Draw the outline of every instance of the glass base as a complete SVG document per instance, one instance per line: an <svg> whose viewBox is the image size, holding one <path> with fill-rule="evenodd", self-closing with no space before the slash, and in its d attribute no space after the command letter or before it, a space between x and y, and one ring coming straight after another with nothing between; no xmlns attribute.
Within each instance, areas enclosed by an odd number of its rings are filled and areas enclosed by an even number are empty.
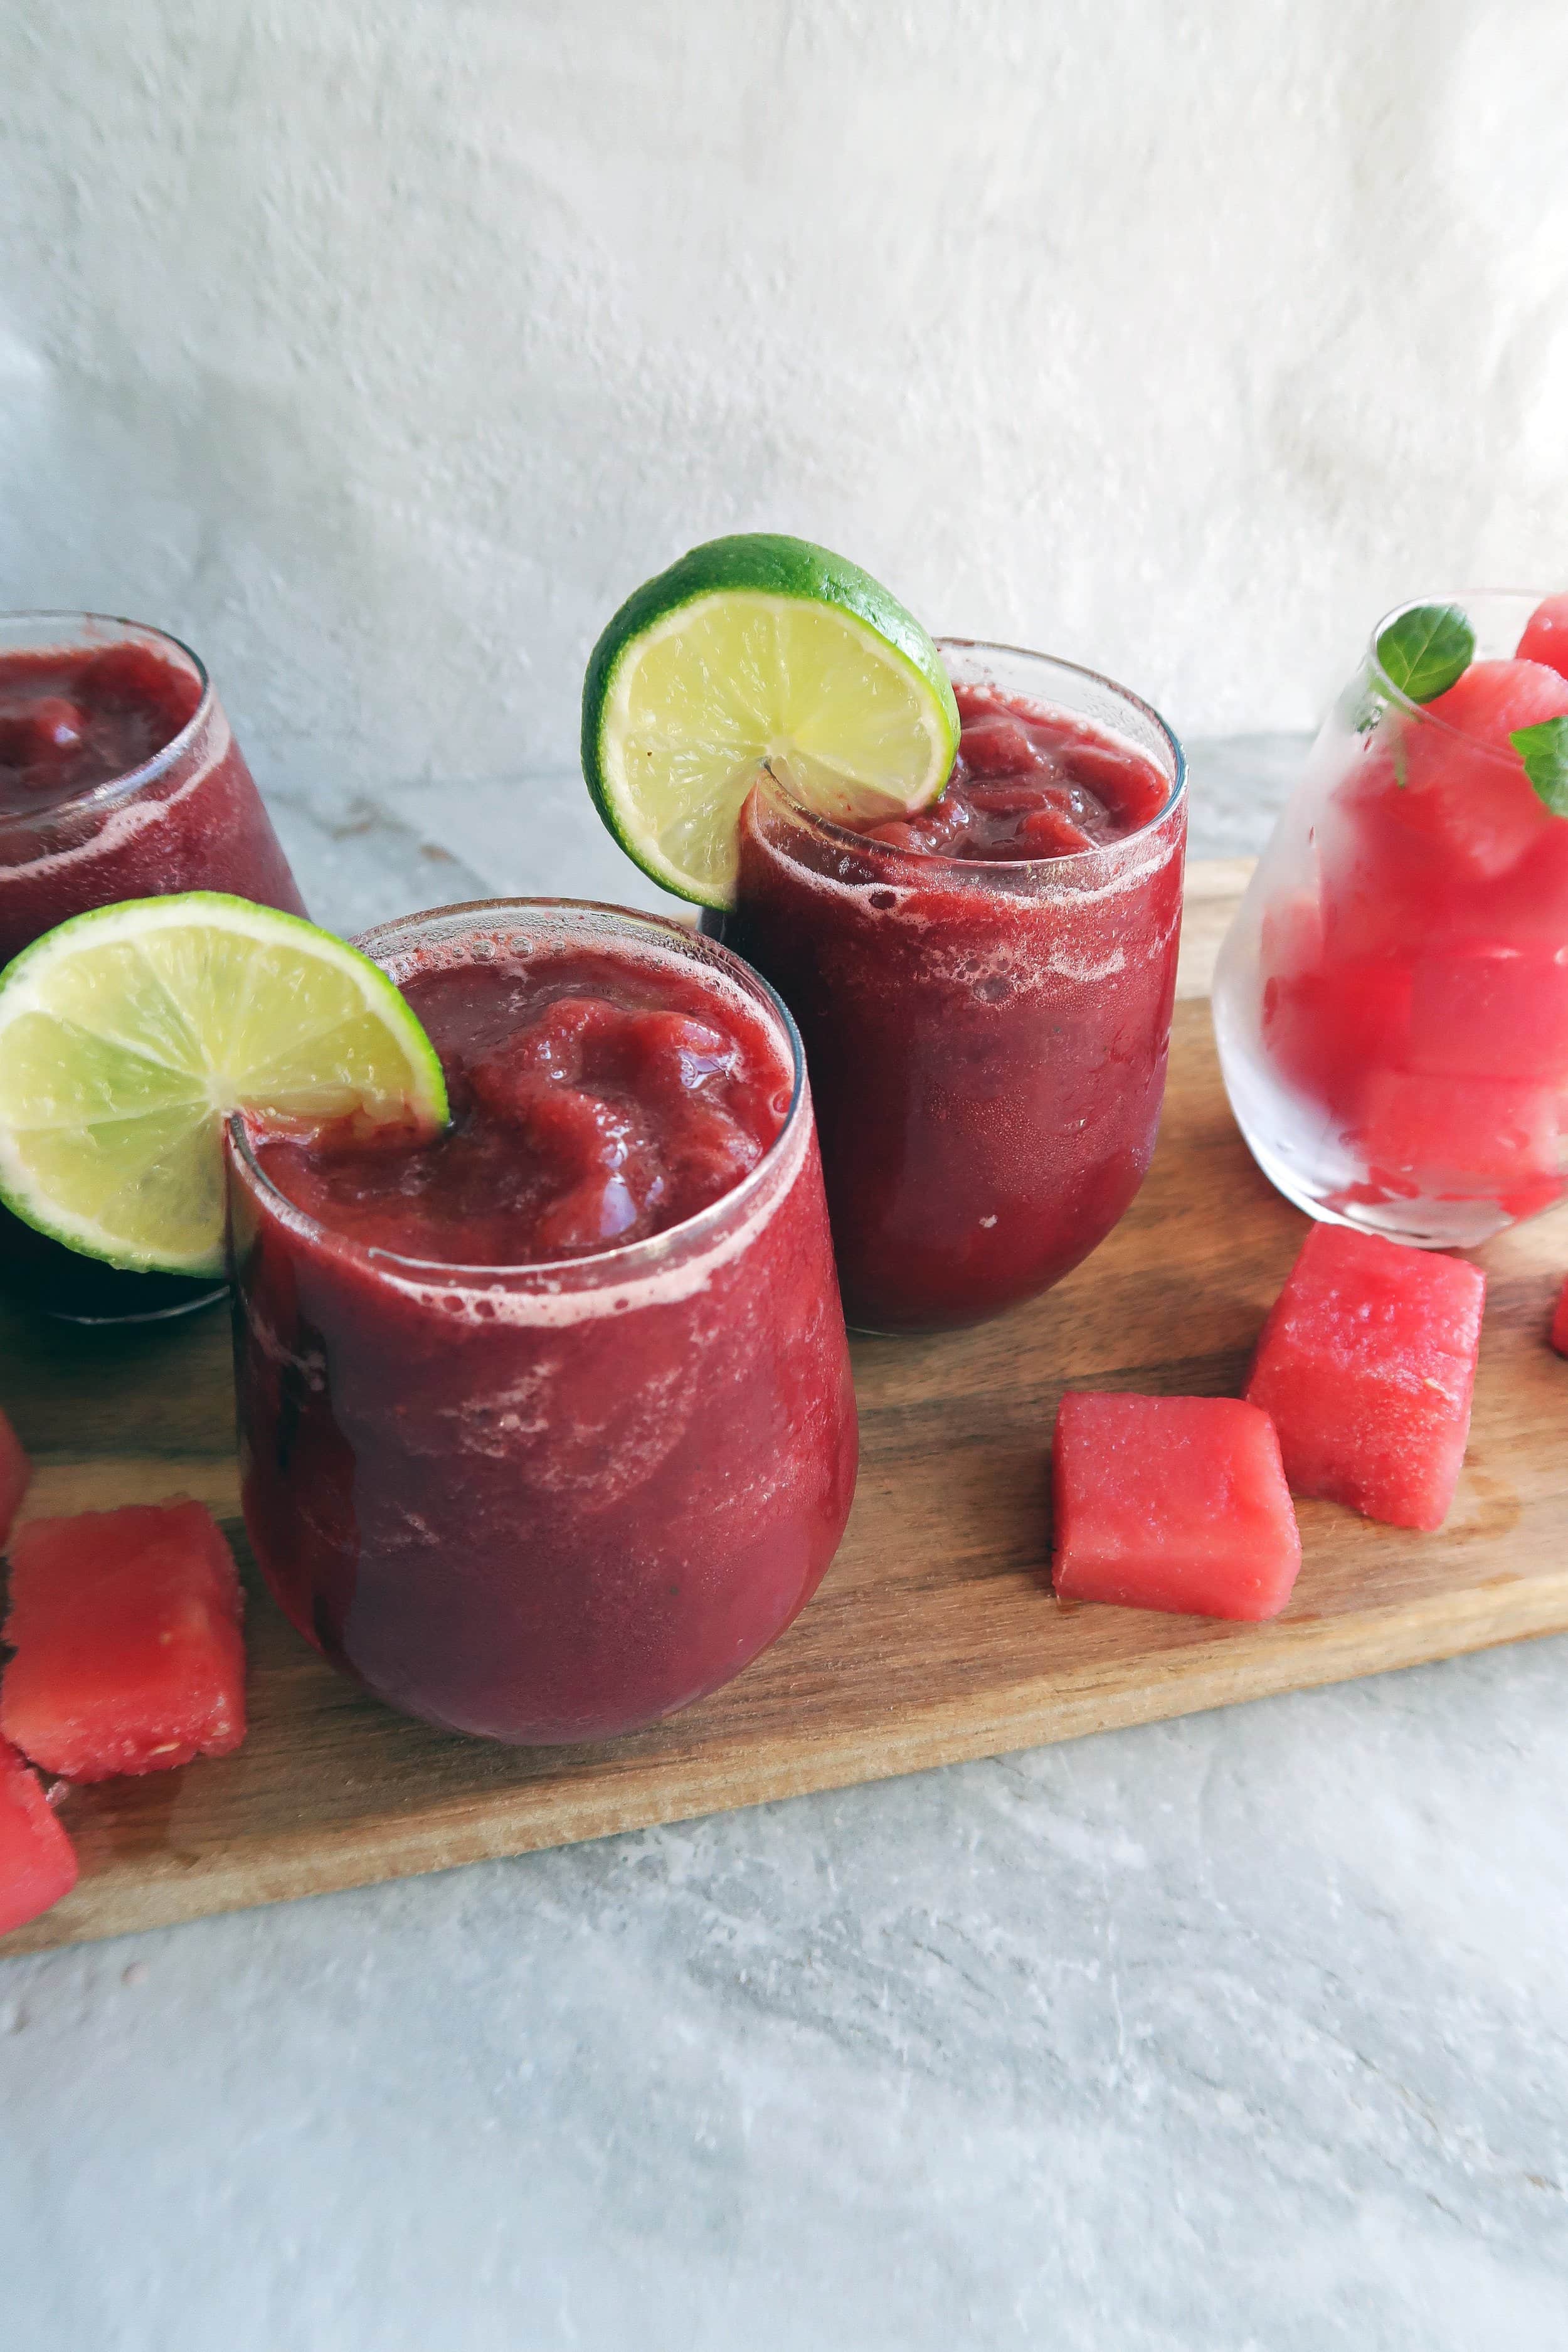
<svg viewBox="0 0 1568 2352"><path fill-rule="evenodd" d="M906 1325L891 1328L846 1317L846 1328L852 1339L872 1339L897 1342L955 1336L978 1328L1013 1311L1014 1306L1029 1302L1019 1301L968 1318L927 1325Z"/></svg>
<svg viewBox="0 0 1568 2352"><path fill-rule="evenodd" d="M1317 1221L1340 1223L1418 1248L1473 1249L1527 1219L1485 1195L1363 1199L1362 1193L1387 1189L1370 1184L1368 1167L1323 1104L1283 1083L1251 1039L1231 1021L1225 1000L1215 997L1215 1024L1221 1066L1231 1109L1253 1159L1272 1184L1294 1205ZM1547 1213L1559 1202L1547 1197L1530 1208L1529 1215Z"/></svg>
<svg viewBox="0 0 1568 2352"><path fill-rule="evenodd" d="M0 1297L16 1307L57 1320L85 1326L112 1326L168 1321L205 1307L227 1295L227 1278L212 1276L195 1277L124 1270L70 1249L28 1226L0 1206Z"/></svg>
<svg viewBox="0 0 1568 2352"><path fill-rule="evenodd" d="M1335 1223L1423 1249L1466 1249L1477 1247L1517 1222L1493 1202L1422 1199L1348 1204L1318 1195L1254 1135L1238 1117L1238 1125L1255 1161L1272 1184L1297 1207L1317 1221Z"/></svg>
<svg viewBox="0 0 1568 2352"><path fill-rule="evenodd" d="M1039 1286L1018 1297L929 1322L890 1323L858 1318L847 1304L845 1307L846 1327L850 1337L901 1341L955 1336L976 1329L1025 1307L1055 1288L1073 1268L1069 1266Z"/></svg>
<svg viewBox="0 0 1568 2352"><path fill-rule="evenodd" d="M228 1297L229 1285L220 1281L195 1295L171 1303L142 1308L90 1312L32 1299L26 1303L50 1319L83 1328L118 1328L174 1321L201 1311Z"/></svg>

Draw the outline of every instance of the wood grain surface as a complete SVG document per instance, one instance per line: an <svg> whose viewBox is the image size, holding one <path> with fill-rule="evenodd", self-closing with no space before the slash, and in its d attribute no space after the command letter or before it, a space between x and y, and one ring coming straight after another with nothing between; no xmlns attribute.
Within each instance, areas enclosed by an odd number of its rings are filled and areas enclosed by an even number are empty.
<svg viewBox="0 0 1568 2352"><path fill-rule="evenodd" d="M250 1577L251 1734L234 1758L67 1793L61 1806L84 1866L79 1888L44 1918L0 1940L0 1953L26 1951L569 1842L1073 1737L1568 1629L1568 1365L1545 1345L1552 1297L1568 1263L1568 1213L1536 1222L1479 1252L1490 1286L1471 1445L1450 1521L1436 1537L1380 1528L1327 1504L1301 1505L1305 1562L1290 1609L1271 1625L1246 1626L1056 1601L1048 1588L1047 1444L1057 1399L1067 1385L1216 1393L1237 1389L1255 1335L1306 1227L1254 1168L1227 1112L1201 992L1246 867L1195 868L1165 1117L1152 1171L1132 1212L1091 1260L1047 1298L970 1334L927 1341L859 1341L855 1353L864 1444L858 1493L847 1539L817 1597L789 1633L725 1691L653 1731L597 1748L520 1752L437 1733L384 1710L327 1668L256 1587L238 1517L226 1320L219 1311L163 1328L93 1334L0 1316L0 1397L37 1463L29 1515L195 1494L219 1514Z"/></svg>

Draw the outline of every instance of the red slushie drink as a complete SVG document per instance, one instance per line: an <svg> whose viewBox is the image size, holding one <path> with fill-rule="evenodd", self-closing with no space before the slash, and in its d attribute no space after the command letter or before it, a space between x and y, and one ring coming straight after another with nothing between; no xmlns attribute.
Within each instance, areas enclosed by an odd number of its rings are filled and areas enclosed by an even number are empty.
<svg viewBox="0 0 1568 2352"><path fill-rule="evenodd" d="M303 904L258 793L201 663L179 643L157 631L100 616L38 614L0 620L0 966L68 917L127 899L209 888L303 914ZM213 1281L122 1272L53 1244L0 1210L0 1284L27 1303L86 1320L117 1320L168 1312L216 1295Z"/></svg>
<svg viewBox="0 0 1568 2352"><path fill-rule="evenodd" d="M734 957L677 926L610 908L521 901L452 909L384 927L361 942L403 987L444 1063L454 1122L437 1139L230 1134L231 1205L237 1284L237 1352L245 1515L258 1561L289 1618L330 1657L391 1705L448 1727L521 1743L593 1740L646 1725L727 1682L788 1624L814 1591L841 1538L855 1481L857 1425L808 1088L789 1016Z"/></svg>
<svg viewBox="0 0 1568 2352"><path fill-rule="evenodd" d="M963 726L960 752L943 798L916 816L853 828L811 815L782 786L762 782L742 815L736 912L721 919L722 935L774 983L800 1024L815 1092L840 1282L850 1325L886 1333L940 1330L977 1321L1047 1289L1105 1238L1135 1195L1152 1154L1164 1084L1180 922L1185 817L1183 754L1158 715L1109 680L1034 654L948 641L939 647L952 677Z"/></svg>

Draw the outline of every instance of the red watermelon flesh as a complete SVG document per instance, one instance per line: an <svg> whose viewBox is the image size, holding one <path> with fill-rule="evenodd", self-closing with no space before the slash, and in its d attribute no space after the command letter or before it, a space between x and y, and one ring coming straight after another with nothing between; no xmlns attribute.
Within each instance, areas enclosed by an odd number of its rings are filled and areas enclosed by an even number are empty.
<svg viewBox="0 0 1568 2352"><path fill-rule="evenodd" d="M78 1876L77 1859L68 1836L50 1808L38 1780L11 1747L0 1739L0 1934L38 1916L69 1892Z"/></svg>
<svg viewBox="0 0 1568 2352"><path fill-rule="evenodd" d="M1440 1526L1450 1507L1468 1437L1485 1293L1485 1276L1468 1263L1323 1223L1313 1227L1261 1334L1246 1395L1273 1417L1289 1484L1295 1492L1350 1505L1370 1517L1393 1525L1431 1530Z"/></svg>
<svg viewBox="0 0 1568 2352"><path fill-rule="evenodd" d="M1510 1215L1523 1216L1552 1204L1563 1186L1559 1160L1557 1098L1553 1088L1527 1081L1477 1077L1440 1077L1416 1073L1376 1070L1366 1078L1355 1135L1371 1173L1383 1179L1406 1177L1429 1196L1472 1197L1484 1188Z"/></svg>
<svg viewBox="0 0 1568 2352"><path fill-rule="evenodd" d="M1495 877L1535 848L1555 820L1536 794L1510 740L1512 733L1568 713L1568 678L1541 663L1516 660L1475 661L1455 685L1426 705L1420 720L1407 720L1402 741L1406 761L1405 818L1411 825L1428 831L1481 877Z"/></svg>
<svg viewBox="0 0 1568 2352"><path fill-rule="evenodd" d="M1398 1065L1405 1055L1411 1019L1412 983L1409 964L1385 958L1352 961L1294 977L1267 980L1262 995L1263 1036L1286 1076L1346 1121L1352 1118L1370 1067Z"/></svg>
<svg viewBox="0 0 1568 2352"><path fill-rule="evenodd" d="M1451 910L1458 904L1473 910L1479 879L1469 861L1425 821L1430 812L1415 804L1392 752L1382 747L1362 760L1327 796L1317 829L1322 919L1328 958L1334 962L1388 955L1409 958L1446 930Z"/></svg>
<svg viewBox="0 0 1568 2352"><path fill-rule="evenodd" d="M1323 961L1324 938L1323 920L1316 890L1300 892L1264 907L1260 923L1259 961L1263 972L1269 977L1289 979L1316 971Z"/></svg>
<svg viewBox="0 0 1568 2352"><path fill-rule="evenodd" d="M4 1636L16 1650L0 1683L0 1732L47 1772L82 1782L173 1768L237 1748L244 1736L244 1648L239 1628L241 1599L232 1555L210 1514L195 1501L171 1502L29 1522L11 1548L10 1608Z"/></svg>
<svg viewBox="0 0 1568 2352"><path fill-rule="evenodd" d="M0 1548L5 1543L31 1475L31 1465L6 1416L0 1411Z"/></svg>
<svg viewBox="0 0 1568 2352"><path fill-rule="evenodd" d="M1518 758L1510 744L1512 732L1563 713L1568 705L1563 675L1542 664L1518 657L1474 661L1454 685L1423 706L1426 716L1440 719L1474 741L1486 744L1507 756L1510 767ZM1418 732L1419 755L1410 778L1415 785L1418 772L1439 764L1447 753L1439 740L1429 732Z"/></svg>
<svg viewBox="0 0 1568 2352"><path fill-rule="evenodd" d="M1552 1344L1562 1354L1568 1357L1568 1282L1566 1282L1558 1300L1551 1333Z"/></svg>
<svg viewBox="0 0 1568 2352"><path fill-rule="evenodd" d="M1568 1088L1568 949L1481 940L1422 956L1414 966L1408 1059L1411 1070L1436 1075L1541 1080Z"/></svg>
<svg viewBox="0 0 1568 2352"><path fill-rule="evenodd" d="M1516 649L1516 658L1548 666L1568 678L1568 594L1559 594L1543 600L1531 618Z"/></svg>
<svg viewBox="0 0 1568 2352"><path fill-rule="evenodd" d="M1274 1431L1265 1412L1235 1399L1085 1392L1062 1397L1054 1441L1055 1591L1062 1598L1250 1621L1270 1618L1286 1606L1300 1564L1300 1537Z"/></svg>

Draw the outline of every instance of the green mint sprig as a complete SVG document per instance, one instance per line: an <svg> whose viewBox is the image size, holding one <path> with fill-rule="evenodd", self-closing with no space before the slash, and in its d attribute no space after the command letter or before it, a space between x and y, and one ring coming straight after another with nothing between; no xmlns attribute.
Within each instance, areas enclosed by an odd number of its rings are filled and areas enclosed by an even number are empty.
<svg viewBox="0 0 1568 2352"><path fill-rule="evenodd" d="M1405 611L1390 623L1376 640L1377 662L1393 685L1413 702L1427 703L1454 685L1468 668L1475 652L1475 634L1464 612L1456 605L1421 605Z"/></svg>
<svg viewBox="0 0 1568 2352"><path fill-rule="evenodd" d="M1561 716L1510 732L1510 741L1523 761L1528 779L1540 800L1552 814L1568 819L1568 716Z"/></svg>

